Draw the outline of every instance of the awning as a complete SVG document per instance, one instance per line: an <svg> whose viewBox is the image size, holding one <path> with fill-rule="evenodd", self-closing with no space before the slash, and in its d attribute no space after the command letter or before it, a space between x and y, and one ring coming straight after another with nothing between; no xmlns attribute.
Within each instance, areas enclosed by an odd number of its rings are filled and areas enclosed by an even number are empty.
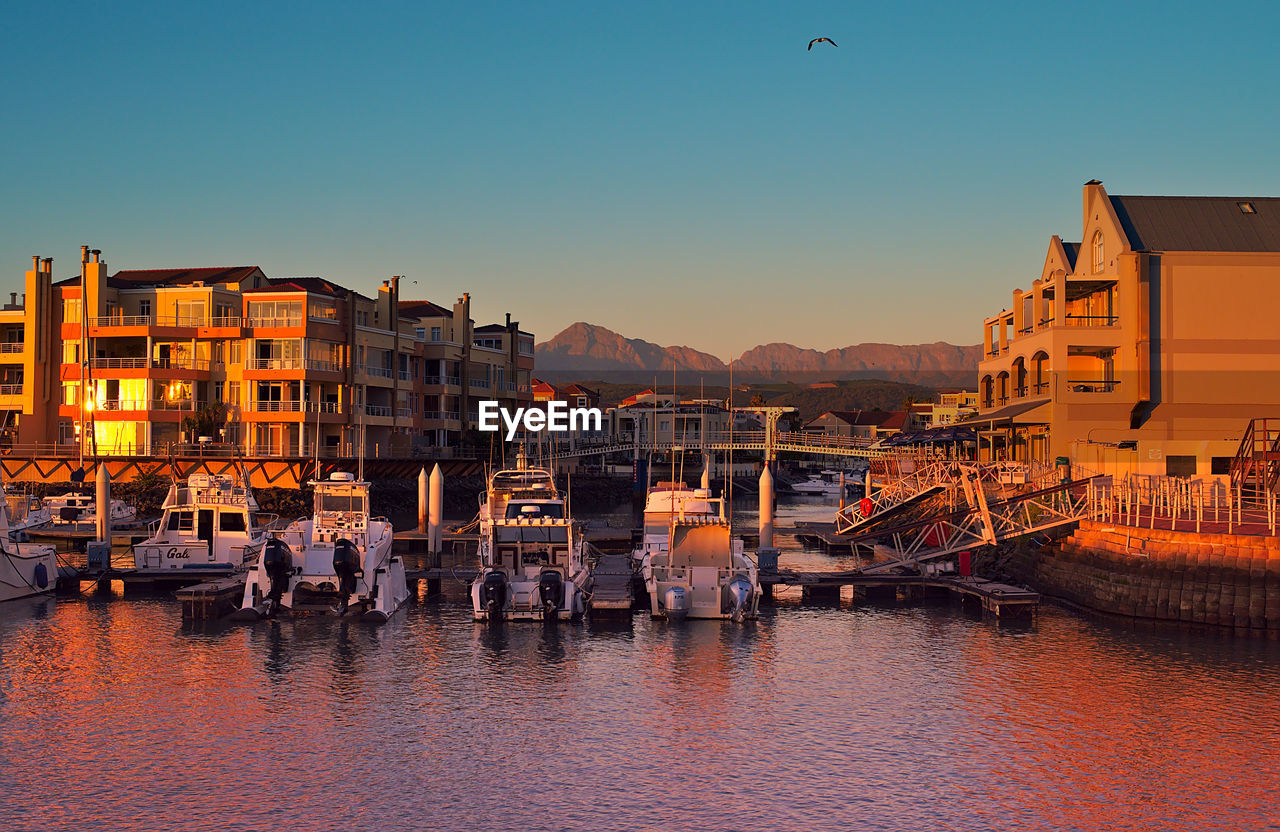
<svg viewBox="0 0 1280 832"><path fill-rule="evenodd" d="M1028 401L1020 401L968 420L962 424L967 427L993 426L997 423L1028 424L1049 424L1049 399L1040 398Z"/></svg>

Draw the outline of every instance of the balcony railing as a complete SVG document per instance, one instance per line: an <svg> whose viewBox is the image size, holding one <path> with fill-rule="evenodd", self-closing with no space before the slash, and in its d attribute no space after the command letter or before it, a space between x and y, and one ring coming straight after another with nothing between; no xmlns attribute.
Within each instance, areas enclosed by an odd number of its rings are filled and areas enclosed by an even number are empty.
<svg viewBox="0 0 1280 832"><path fill-rule="evenodd" d="M385 378L393 378L393 372L390 368L367 365L362 366L363 372L367 375Z"/></svg>
<svg viewBox="0 0 1280 832"><path fill-rule="evenodd" d="M397 408L396 414L400 418L411 418L412 415L411 408L405 407Z"/></svg>
<svg viewBox="0 0 1280 832"><path fill-rule="evenodd" d="M149 409L149 403L145 400L104 400L96 403L96 409L104 411L144 411Z"/></svg>
<svg viewBox="0 0 1280 832"><path fill-rule="evenodd" d="M1035 395L1047 394L1049 390L1049 382L1041 382L1031 386Z"/></svg>
<svg viewBox="0 0 1280 832"><path fill-rule="evenodd" d="M306 402L306 410L310 413L324 413L337 414L342 412L341 403L327 401L323 402L311 401Z"/></svg>
<svg viewBox="0 0 1280 832"><path fill-rule="evenodd" d="M461 386L461 381L460 377L456 376L447 376L445 379L445 384L453 386Z"/></svg>
<svg viewBox="0 0 1280 832"><path fill-rule="evenodd" d="M1070 326L1112 326L1118 324L1118 316L1112 315L1079 315L1067 314L1065 317L1065 325Z"/></svg>
<svg viewBox="0 0 1280 832"><path fill-rule="evenodd" d="M0 353L23 353L25 350L25 342L7 342L5 343L0 343Z"/></svg>
<svg viewBox="0 0 1280 832"><path fill-rule="evenodd" d="M302 327L304 322L300 315L298 316L272 317L250 317L246 319L246 326L253 328L279 328Z"/></svg>
<svg viewBox="0 0 1280 832"><path fill-rule="evenodd" d="M210 361L203 359L196 359L180 357L158 358L149 361L146 357L132 356L123 357L98 357L91 359L90 366L95 369L166 369L189 370L210 370Z"/></svg>
<svg viewBox="0 0 1280 832"><path fill-rule="evenodd" d="M413 376L411 371L403 370L398 371L398 376L399 380L404 381L412 381Z"/></svg>
<svg viewBox="0 0 1280 832"><path fill-rule="evenodd" d="M321 372L340 372L344 369L342 362L319 359L306 359L306 369Z"/></svg>
<svg viewBox="0 0 1280 832"><path fill-rule="evenodd" d="M197 402L192 399L188 398L173 400L166 398L152 400L149 409L155 410L176 411L194 411L199 409L207 404L206 402Z"/></svg>
<svg viewBox="0 0 1280 832"><path fill-rule="evenodd" d="M489 380L474 378L469 380L469 386L474 389L488 389L490 386Z"/></svg>
<svg viewBox="0 0 1280 832"><path fill-rule="evenodd" d="M247 409L252 412L303 412L305 402L296 400L280 401L252 401L248 404Z"/></svg>
<svg viewBox="0 0 1280 832"><path fill-rule="evenodd" d="M303 368L303 359L299 358L253 358L246 361L245 367L249 370L298 370Z"/></svg>
<svg viewBox="0 0 1280 832"><path fill-rule="evenodd" d="M17 396L23 394L24 386L23 384L0 384L0 396Z"/></svg>
<svg viewBox="0 0 1280 832"><path fill-rule="evenodd" d="M97 369L145 369L149 367L149 360L144 356L142 357L105 357L93 358L90 363L92 368Z"/></svg>
<svg viewBox="0 0 1280 832"><path fill-rule="evenodd" d="M199 327L211 326L226 327L240 327L240 318L236 316L225 316L211 317L203 315L160 316L150 315L113 315L92 317L88 318L88 325L95 327L105 327L118 326L125 327L148 326L166 326Z"/></svg>
<svg viewBox="0 0 1280 832"><path fill-rule="evenodd" d="M382 417L391 417L393 413L392 408L387 406L369 405L365 405L365 411L369 416Z"/></svg>
<svg viewBox="0 0 1280 832"><path fill-rule="evenodd" d="M1066 383L1069 391L1079 393L1105 393L1112 392L1120 382L1117 380L1074 380L1068 379Z"/></svg>

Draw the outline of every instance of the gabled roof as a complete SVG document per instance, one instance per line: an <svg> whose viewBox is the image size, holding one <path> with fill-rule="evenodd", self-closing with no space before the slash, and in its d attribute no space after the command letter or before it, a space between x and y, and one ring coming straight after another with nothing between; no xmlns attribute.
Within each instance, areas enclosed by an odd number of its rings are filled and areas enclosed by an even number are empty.
<svg viewBox="0 0 1280 832"><path fill-rule="evenodd" d="M578 383L572 383L563 389L563 394L576 395L584 395L590 397L599 397L599 392Z"/></svg>
<svg viewBox="0 0 1280 832"><path fill-rule="evenodd" d="M829 411L820 415L808 424L812 424L826 416L830 416L851 426L880 426L887 419L894 415L892 412L880 411ZM905 419L905 411L901 414Z"/></svg>
<svg viewBox="0 0 1280 832"><path fill-rule="evenodd" d="M192 285L198 282L207 285L233 283L239 283L256 274L262 274L258 266L238 266L232 267L170 268L166 269L126 270L118 271L107 278L107 285L113 288L137 288ZM80 278L76 276L56 282L57 286L78 285Z"/></svg>
<svg viewBox="0 0 1280 832"><path fill-rule="evenodd" d="M474 333L506 332L508 328L504 325L500 324L490 324L474 328Z"/></svg>
<svg viewBox="0 0 1280 832"><path fill-rule="evenodd" d="M245 291L258 293L296 291L300 291L340 298L347 298L353 291L319 277L291 277L289 278L269 278L266 285Z"/></svg>
<svg viewBox="0 0 1280 832"><path fill-rule="evenodd" d="M902 429L906 423L907 411L895 411L885 415L887 417L880 421L876 426L881 429Z"/></svg>
<svg viewBox="0 0 1280 832"><path fill-rule="evenodd" d="M432 302L424 300L399 300L399 310L401 317L422 318L452 317L452 311Z"/></svg>
<svg viewBox="0 0 1280 832"><path fill-rule="evenodd" d="M1061 244L1068 260L1068 268L1074 270L1081 244L1078 242L1067 242L1063 241Z"/></svg>
<svg viewBox="0 0 1280 832"><path fill-rule="evenodd" d="M1133 250L1143 251L1280 252L1280 197L1175 197L1153 196L1110 196L1111 203ZM1241 207L1246 204L1253 209L1251 213Z"/></svg>

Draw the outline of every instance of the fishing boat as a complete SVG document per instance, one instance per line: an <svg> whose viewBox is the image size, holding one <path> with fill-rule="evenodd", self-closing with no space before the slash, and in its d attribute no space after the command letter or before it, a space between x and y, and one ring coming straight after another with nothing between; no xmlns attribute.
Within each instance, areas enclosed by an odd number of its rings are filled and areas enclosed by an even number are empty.
<svg viewBox="0 0 1280 832"><path fill-rule="evenodd" d="M251 489L230 477L199 474L190 476L185 485L172 484L162 505L162 517L152 526L150 537L134 546L135 567L140 570L168 569L237 570L247 566L259 555L269 533Z"/></svg>
<svg viewBox="0 0 1280 832"><path fill-rule="evenodd" d="M52 516L47 506L37 497L28 493L10 492L6 487L6 512L10 532L22 531L44 527L52 524Z"/></svg>
<svg viewBox="0 0 1280 832"><path fill-rule="evenodd" d="M756 617L761 591L756 564L745 553L742 539L733 537L722 498L712 498L708 488L691 489L682 482L660 482L648 492L644 516L644 535L633 556L639 560L650 602L652 616L676 620L687 618L730 619L737 621Z"/></svg>
<svg viewBox="0 0 1280 832"><path fill-rule="evenodd" d="M53 526L75 526L83 524L91 525L96 522L96 498L94 494L80 494L69 492L62 495L47 498L44 503L50 514ZM136 509L122 501L117 499L111 499L109 506L112 526L133 522L136 518Z"/></svg>
<svg viewBox="0 0 1280 832"><path fill-rule="evenodd" d="M28 543L24 532L10 529L8 511L0 511L0 602L49 593L55 590L59 573L56 550L52 545Z"/></svg>
<svg viewBox="0 0 1280 832"><path fill-rule="evenodd" d="M856 486L860 486L862 481L862 475L855 472L845 472L837 470L824 470L818 473L811 473L805 481L792 483L790 487L795 492L804 495L818 496L839 495L843 487L847 490Z"/></svg>
<svg viewBox="0 0 1280 832"><path fill-rule="evenodd" d="M584 558L585 543L581 529L572 521L566 499L559 493L549 470L529 467L522 451L518 456L516 468L496 471L489 477L479 510L479 553L482 570L471 586L474 619L487 621L526 620L553 621L571 619L585 610L585 593L590 584L590 573Z"/></svg>
<svg viewBox="0 0 1280 832"><path fill-rule="evenodd" d="M314 516L300 519L266 539L256 567L249 572L238 618L272 617L285 610L291 614L310 613L358 614L367 621L384 622L407 602L409 595L403 559L392 555L393 527L385 518L370 518L369 509L370 484L344 472L336 472L326 481L314 481Z"/></svg>

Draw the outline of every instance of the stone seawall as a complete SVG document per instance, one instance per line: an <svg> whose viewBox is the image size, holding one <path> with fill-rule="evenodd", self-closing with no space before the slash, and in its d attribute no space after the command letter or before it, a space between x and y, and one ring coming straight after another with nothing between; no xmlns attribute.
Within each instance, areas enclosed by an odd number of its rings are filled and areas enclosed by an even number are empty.
<svg viewBox="0 0 1280 832"><path fill-rule="evenodd" d="M1072 534L1040 549L1020 546L1000 560L1011 577L1049 596L1104 613L1150 620L1179 622L1231 629L1237 633L1280 638L1280 538L1273 537L1152 530L1085 520Z"/></svg>

